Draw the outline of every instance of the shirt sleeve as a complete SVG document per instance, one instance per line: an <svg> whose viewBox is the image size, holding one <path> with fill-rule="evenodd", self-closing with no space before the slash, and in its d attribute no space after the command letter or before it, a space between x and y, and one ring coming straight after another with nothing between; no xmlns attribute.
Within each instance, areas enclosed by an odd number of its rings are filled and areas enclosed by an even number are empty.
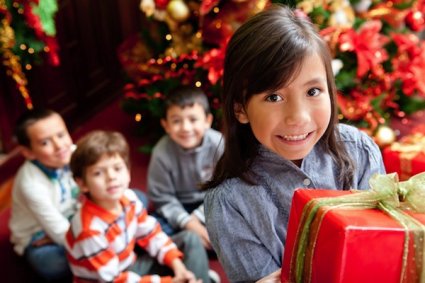
<svg viewBox="0 0 425 283"><path fill-rule="evenodd" d="M369 181L374 174L385 174L385 169L383 161L381 152L379 148L372 138L367 135L363 132L360 132L359 153L357 157L357 163L356 165L358 174L357 187L356 189L369 189Z"/></svg>
<svg viewBox="0 0 425 283"><path fill-rule="evenodd" d="M194 215L198 218L201 223L205 225L205 217L204 208L204 204L202 204L191 213Z"/></svg>
<svg viewBox="0 0 425 283"><path fill-rule="evenodd" d="M236 202L232 202L232 197L228 194L231 189L225 190L222 186L221 190L216 189L207 192L204 203L205 208L206 226L213 247L228 277L231 282L254 282L275 271L280 268L279 263L275 261L272 254L261 241L257 233L263 234L268 232L262 230L262 227L252 227L246 219L249 215L240 211Z"/></svg>
<svg viewBox="0 0 425 283"><path fill-rule="evenodd" d="M27 208L42 227L45 232L55 243L63 245L64 240L64 236L69 227L69 220L61 214L61 213L55 206L51 197L51 194L46 190L51 189L51 185L40 183L36 181L32 181L30 186L29 182L19 182L14 189L19 191L26 208Z"/></svg>
<svg viewBox="0 0 425 283"><path fill-rule="evenodd" d="M156 154L154 152L149 163L147 182L149 199L154 203L157 213L164 217L173 228L182 228L189 220L190 216L186 211L176 196L176 189L171 178L171 172L172 168L168 168L167 163Z"/></svg>
<svg viewBox="0 0 425 283"><path fill-rule="evenodd" d="M69 260L73 275L81 280L87 280L99 282L123 282L127 283L134 282L172 282L171 277L161 277L157 275L152 275L140 276L136 273L131 271L120 271L119 264L119 259L115 252L110 248L110 244L104 235L98 231L86 231L74 238L70 229L66 236L66 246Z"/></svg>
<svg viewBox="0 0 425 283"><path fill-rule="evenodd" d="M166 265L170 267L173 260L177 258L182 258L183 256L182 252L178 250L177 246L174 243L171 238L170 238L162 231L161 227L155 218L147 214L147 212L144 208L139 215L137 220L138 224L136 235L137 243L144 249L153 257L157 259L159 263Z"/></svg>

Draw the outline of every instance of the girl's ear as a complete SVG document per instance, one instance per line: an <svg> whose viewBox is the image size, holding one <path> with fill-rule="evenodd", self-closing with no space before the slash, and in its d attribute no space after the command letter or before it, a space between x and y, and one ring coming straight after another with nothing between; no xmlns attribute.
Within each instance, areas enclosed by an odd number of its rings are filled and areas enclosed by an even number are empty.
<svg viewBox="0 0 425 283"><path fill-rule="evenodd" d="M37 158L36 157L34 153L33 153L31 149L25 146L19 145L18 147L21 153L25 158L29 160L33 160Z"/></svg>
<svg viewBox="0 0 425 283"><path fill-rule="evenodd" d="M81 192L84 193L88 193L89 191L88 187L86 185L85 181L81 178L75 178L74 177L75 181L80 189Z"/></svg>
<svg viewBox="0 0 425 283"><path fill-rule="evenodd" d="M240 123L245 124L249 123L249 120L244 108L241 104L237 103L235 103L234 106L234 110L235 116Z"/></svg>

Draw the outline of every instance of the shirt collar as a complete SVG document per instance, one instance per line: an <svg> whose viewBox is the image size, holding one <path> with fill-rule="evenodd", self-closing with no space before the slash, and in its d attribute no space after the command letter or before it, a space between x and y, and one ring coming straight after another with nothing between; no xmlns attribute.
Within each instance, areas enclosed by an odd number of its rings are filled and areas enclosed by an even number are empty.
<svg viewBox="0 0 425 283"><path fill-rule="evenodd" d="M42 164L40 161L36 160L32 160L31 162L36 166L47 176L52 179L58 179L61 173L64 172L68 171L70 170L68 165L64 166L64 167L59 169L55 169L49 168Z"/></svg>

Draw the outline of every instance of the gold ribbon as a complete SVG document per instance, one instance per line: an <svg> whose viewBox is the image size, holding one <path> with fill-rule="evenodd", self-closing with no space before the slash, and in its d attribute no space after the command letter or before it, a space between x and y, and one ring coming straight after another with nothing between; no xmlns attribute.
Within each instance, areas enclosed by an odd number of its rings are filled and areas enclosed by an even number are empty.
<svg viewBox="0 0 425 283"><path fill-rule="evenodd" d="M0 20L0 54L2 63L6 68L6 74L12 78L15 82L18 89L25 102L25 104L28 109L32 109L33 107L32 101L27 88L27 79L25 74L22 69L22 67L19 56L15 55L13 51L13 47L15 44L15 34L13 29L11 26L11 17L7 9L7 6L5 0L0 0L0 10L5 12L4 18Z"/></svg>
<svg viewBox="0 0 425 283"><path fill-rule="evenodd" d="M400 276L400 282L406 283L417 282L425 282L425 271L423 268L425 252L425 226L410 215L405 211L412 211L421 213L425 213L425 172L412 177L407 181L403 182L399 182L397 173L383 175L374 175L369 182L371 189L366 191L353 191L353 194L337 197L321 198L310 200L303 209L298 229L291 260L290 273L290 282L311 282L312 262L316 241L321 224L327 212L333 209L380 209L398 222L403 228L405 232L405 236L402 261L402 270Z"/></svg>
<svg viewBox="0 0 425 283"><path fill-rule="evenodd" d="M420 133L417 133L407 136L399 142L396 142L391 145L391 150L395 151L400 153L400 178L404 180L405 179L409 178L412 173L412 160L419 154L425 154L425 135Z"/></svg>

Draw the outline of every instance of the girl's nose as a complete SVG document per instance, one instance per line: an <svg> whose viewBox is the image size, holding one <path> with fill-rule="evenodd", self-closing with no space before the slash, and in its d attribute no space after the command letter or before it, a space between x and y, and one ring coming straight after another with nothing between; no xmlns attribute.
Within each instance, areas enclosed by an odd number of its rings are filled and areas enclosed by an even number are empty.
<svg viewBox="0 0 425 283"><path fill-rule="evenodd" d="M288 104L285 110L286 116L285 121L287 125L292 126L301 126L307 123L311 120L310 113L308 106L300 101L295 101L295 102Z"/></svg>

